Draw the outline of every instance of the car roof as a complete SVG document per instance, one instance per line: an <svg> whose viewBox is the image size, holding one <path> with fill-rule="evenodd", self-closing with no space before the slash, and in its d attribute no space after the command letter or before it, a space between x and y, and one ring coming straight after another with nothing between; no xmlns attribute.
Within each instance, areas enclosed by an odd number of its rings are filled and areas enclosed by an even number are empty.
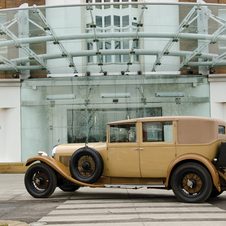
<svg viewBox="0 0 226 226"><path fill-rule="evenodd" d="M133 119L123 120L112 122L106 123L109 125L120 124L124 124L140 122L157 121L177 121L182 120L184 121L189 120L189 121L193 119L207 121L216 121L224 125L225 123L224 121L217 119L210 118L206 117L192 116L163 116L161 117L151 117L137 118Z"/></svg>

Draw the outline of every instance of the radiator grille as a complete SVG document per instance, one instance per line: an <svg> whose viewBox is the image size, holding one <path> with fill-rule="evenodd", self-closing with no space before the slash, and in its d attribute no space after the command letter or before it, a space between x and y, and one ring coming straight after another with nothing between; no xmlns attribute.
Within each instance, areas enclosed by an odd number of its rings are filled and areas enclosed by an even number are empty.
<svg viewBox="0 0 226 226"><path fill-rule="evenodd" d="M67 167L69 167L69 163L70 159L71 156L60 156L59 159L59 161Z"/></svg>

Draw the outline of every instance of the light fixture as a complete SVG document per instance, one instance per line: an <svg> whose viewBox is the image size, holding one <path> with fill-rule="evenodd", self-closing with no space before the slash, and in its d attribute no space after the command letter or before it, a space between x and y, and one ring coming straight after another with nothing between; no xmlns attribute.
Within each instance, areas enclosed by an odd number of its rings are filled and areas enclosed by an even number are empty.
<svg viewBox="0 0 226 226"><path fill-rule="evenodd" d="M130 98L131 97L130 93L101 93L101 98Z"/></svg>
<svg viewBox="0 0 226 226"><path fill-rule="evenodd" d="M191 70L187 70L188 75L189 74L193 74L193 70L189 69Z"/></svg>
<svg viewBox="0 0 226 226"><path fill-rule="evenodd" d="M125 73L125 71L121 71L121 75L124 75Z"/></svg>
<svg viewBox="0 0 226 226"><path fill-rule="evenodd" d="M87 71L86 74L86 76L90 76L91 72L90 74L90 71Z"/></svg>
<svg viewBox="0 0 226 226"><path fill-rule="evenodd" d="M142 72L141 71L137 71L138 75L142 75Z"/></svg>
<svg viewBox="0 0 226 226"><path fill-rule="evenodd" d="M105 71L103 72L104 76L107 76L107 71Z"/></svg>
<svg viewBox="0 0 226 226"><path fill-rule="evenodd" d="M76 98L75 94L62 94L60 95L46 95L46 99L49 100L56 100L71 99L75 99Z"/></svg>
<svg viewBox="0 0 226 226"><path fill-rule="evenodd" d="M183 92L156 92L155 95L157 97L184 97L185 95L185 93Z"/></svg>
<svg viewBox="0 0 226 226"><path fill-rule="evenodd" d="M16 73L14 73L11 75L15 78L19 75Z"/></svg>
<svg viewBox="0 0 226 226"><path fill-rule="evenodd" d="M210 73L213 74L215 72L214 68L210 68Z"/></svg>

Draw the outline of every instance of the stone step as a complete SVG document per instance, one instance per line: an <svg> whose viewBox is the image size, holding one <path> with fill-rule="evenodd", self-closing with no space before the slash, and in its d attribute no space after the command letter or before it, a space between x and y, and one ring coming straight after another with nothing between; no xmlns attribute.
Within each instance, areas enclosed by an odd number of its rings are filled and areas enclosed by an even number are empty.
<svg viewBox="0 0 226 226"><path fill-rule="evenodd" d="M25 163L21 162L14 162L12 163L0 163L0 174L9 173L15 174L20 173L25 173L27 168L25 165Z"/></svg>

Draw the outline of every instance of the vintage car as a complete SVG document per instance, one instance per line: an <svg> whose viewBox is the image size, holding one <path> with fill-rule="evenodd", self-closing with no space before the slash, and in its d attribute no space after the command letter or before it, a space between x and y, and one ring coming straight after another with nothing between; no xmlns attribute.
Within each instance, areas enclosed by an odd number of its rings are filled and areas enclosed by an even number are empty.
<svg viewBox="0 0 226 226"><path fill-rule="evenodd" d="M64 191L74 191L83 186L95 187L122 188L138 188L142 187L151 188L159 188L172 189L177 198L181 201L186 202L202 202L210 197L215 197L222 193L226 188L226 138L225 129L226 123L220 120L201 117L195 117L178 116L174 117L154 117L131 119L122 121L112 122L107 124L107 139L106 143L101 142L97 143L77 144L60 144L54 147L52 151L52 157L47 156L44 152L40 152L38 156L27 159L26 166L32 165L27 170L25 177L25 185L28 192L34 197L41 198L50 196L54 191L57 186Z"/></svg>

